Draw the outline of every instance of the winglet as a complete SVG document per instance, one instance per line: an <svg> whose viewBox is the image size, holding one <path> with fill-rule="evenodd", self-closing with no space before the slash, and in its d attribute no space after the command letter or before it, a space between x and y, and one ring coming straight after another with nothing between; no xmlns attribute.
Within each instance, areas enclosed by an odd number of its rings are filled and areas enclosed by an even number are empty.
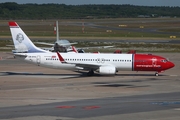
<svg viewBox="0 0 180 120"><path fill-rule="evenodd" d="M78 52L74 46L72 46L72 50L76 53L78 53Z"/></svg>
<svg viewBox="0 0 180 120"><path fill-rule="evenodd" d="M58 57L61 63L67 63L64 59L60 54L61 53L57 52Z"/></svg>

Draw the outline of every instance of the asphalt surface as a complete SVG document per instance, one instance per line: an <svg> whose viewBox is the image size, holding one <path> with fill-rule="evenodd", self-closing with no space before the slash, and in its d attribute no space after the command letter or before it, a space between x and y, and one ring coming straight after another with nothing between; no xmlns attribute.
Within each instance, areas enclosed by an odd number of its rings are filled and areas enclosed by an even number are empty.
<svg viewBox="0 0 180 120"><path fill-rule="evenodd" d="M153 111L168 110L174 110L178 108L180 108L180 92L174 92L172 93L157 94L147 95L141 95L126 97L115 97L109 98L93 99L76 101L64 102L60 102L47 104L35 105L20 106L16 107L0 108L0 119L6 119L23 117L36 116L53 116L57 117L74 118L85 118L105 116L112 115L130 114L134 113L147 112Z"/></svg>
<svg viewBox="0 0 180 120"><path fill-rule="evenodd" d="M179 53L159 53L157 54L168 58L175 63L175 67L160 74L160 76L156 77L153 72L133 72L121 71L115 76L104 76L96 75L92 77L89 77L79 73L68 71L44 68L39 66L32 65L15 59L0 60L0 119L7 120L30 120L34 119L39 120L64 120L68 119L103 120L108 119L118 120L120 119L127 120L131 119L136 120L140 120L144 119L149 120L157 120L161 119L166 120L175 120L180 119L179 110L180 112L180 79L179 77L180 63ZM1 53L0 56L6 56L6 53Z"/></svg>

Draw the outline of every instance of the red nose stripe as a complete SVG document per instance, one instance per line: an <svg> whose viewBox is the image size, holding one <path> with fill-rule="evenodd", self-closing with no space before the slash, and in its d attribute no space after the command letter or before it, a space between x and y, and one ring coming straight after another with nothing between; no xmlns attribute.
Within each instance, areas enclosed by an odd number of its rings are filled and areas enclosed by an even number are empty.
<svg viewBox="0 0 180 120"><path fill-rule="evenodd" d="M135 54L134 57L134 71L160 71L164 70L163 67L162 61L161 63L160 61L161 59L165 59L159 56L144 54Z"/></svg>

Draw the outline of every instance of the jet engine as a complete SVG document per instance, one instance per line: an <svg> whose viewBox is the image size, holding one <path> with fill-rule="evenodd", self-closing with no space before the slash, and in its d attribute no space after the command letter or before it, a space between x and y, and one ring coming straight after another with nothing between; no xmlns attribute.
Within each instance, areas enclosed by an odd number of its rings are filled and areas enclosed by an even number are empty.
<svg viewBox="0 0 180 120"><path fill-rule="evenodd" d="M99 69L99 73L103 75L114 75L116 72L116 68L113 66L101 66Z"/></svg>

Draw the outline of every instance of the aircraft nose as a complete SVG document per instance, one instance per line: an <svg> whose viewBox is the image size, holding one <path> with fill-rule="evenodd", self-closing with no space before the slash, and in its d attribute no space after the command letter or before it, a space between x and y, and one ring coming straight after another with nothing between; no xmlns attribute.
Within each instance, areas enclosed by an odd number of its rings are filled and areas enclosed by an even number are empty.
<svg viewBox="0 0 180 120"><path fill-rule="evenodd" d="M170 62L169 63L169 68L172 68L176 65L174 63Z"/></svg>

